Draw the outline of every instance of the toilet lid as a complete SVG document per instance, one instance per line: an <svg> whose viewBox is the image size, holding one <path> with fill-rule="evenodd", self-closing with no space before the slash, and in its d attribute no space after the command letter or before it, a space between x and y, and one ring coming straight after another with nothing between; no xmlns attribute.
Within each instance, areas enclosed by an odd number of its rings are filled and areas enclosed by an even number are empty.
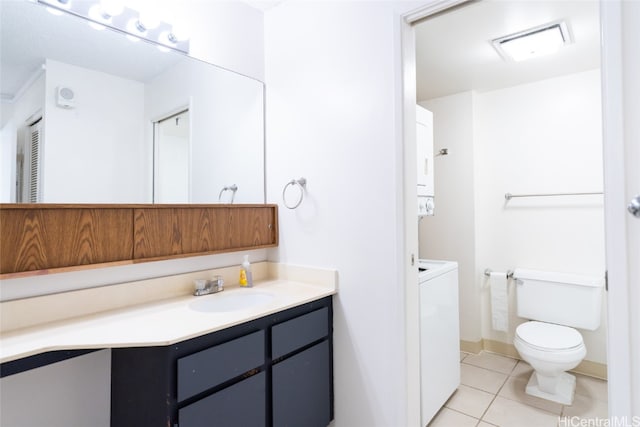
<svg viewBox="0 0 640 427"><path fill-rule="evenodd" d="M533 346L546 350L563 350L575 348L583 344L583 340L581 334L576 330L572 328L564 326L541 322L534 321L530 321L519 325L516 329L516 334L520 339Z"/></svg>

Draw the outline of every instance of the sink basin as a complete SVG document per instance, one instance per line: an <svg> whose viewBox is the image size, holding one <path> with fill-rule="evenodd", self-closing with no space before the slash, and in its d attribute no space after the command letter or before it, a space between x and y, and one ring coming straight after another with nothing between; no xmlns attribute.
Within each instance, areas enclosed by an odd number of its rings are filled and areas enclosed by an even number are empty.
<svg viewBox="0 0 640 427"><path fill-rule="evenodd" d="M224 293L209 295L202 297L198 297L199 299L189 304L190 308L196 311L203 312L227 312L244 310L268 303L273 300L274 295L268 293L254 292L249 293L239 292L230 293L226 294Z"/></svg>

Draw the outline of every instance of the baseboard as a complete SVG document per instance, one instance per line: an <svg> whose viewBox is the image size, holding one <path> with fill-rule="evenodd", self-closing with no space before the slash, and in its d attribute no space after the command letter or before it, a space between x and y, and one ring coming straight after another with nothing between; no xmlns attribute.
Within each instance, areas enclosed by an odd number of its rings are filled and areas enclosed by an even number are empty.
<svg viewBox="0 0 640 427"><path fill-rule="evenodd" d="M483 339L475 342L460 340L460 347L461 351L469 353L477 354L484 350L485 351L502 355L513 358L520 359L519 354L513 344L505 343L500 341L487 339ZM607 378L607 365L602 363L595 362L587 360L583 360L572 372L606 380Z"/></svg>
<svg viewBox="0 0 640 427"><path fill-rule="evenodd" d="M476 342L460 340L460 350L463 352L477 354L484 349L483 348L482 340Z"/></svg>
<svg viewBox="0 0 640 427"><path fill-rule="evenodd" d="M490 352L506 356L513 358L520 359L519 354L516 349L512 344L506 343L500 341L487 339L483 339L483 349Z"/></svg>
<svg viewBox="0 0 640 427"><path fill-rule="evenodd" d="M607 380L607 365L600 363L587 360L583 360L572 372L602 379Z"/></svg>

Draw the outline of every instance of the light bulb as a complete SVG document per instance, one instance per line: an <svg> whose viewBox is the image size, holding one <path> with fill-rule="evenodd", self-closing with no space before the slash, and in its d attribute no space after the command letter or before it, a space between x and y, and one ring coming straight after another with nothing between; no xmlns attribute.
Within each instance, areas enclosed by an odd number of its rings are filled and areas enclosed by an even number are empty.
<svg viewBox="0 0 640 427"><path fill-rule="evenodd" d="M126 34L126 38L134 42L136 42L140 40L140 38L132 34L136 34L141 33L144 35L147 31L140 31L137 25L138 20L135 18L128 20L126 27L126 32L129 34Z"/></svg>
<svg viewBox="0 0 640 427"><path fill-rule="evenodd" d="M96 22L109 24L111 20L111 15L106 15L101 6L96 4L90 7L88 14L90 19ZM92 27L97 28L93 26L93 24Z"/></svg>
<svg viewBox="0 0 640 427"><path fill-rule="evenodd" d="M100 0L100 7L103 13L111 17L120 15L124 9L124 2L121 0Z"/></svg>
<svg viewBox="0 0 640 427"><path fill-rule="evenodd" d="M159 43L163 44L164 45L175 45L178 41L175 36L175 35L168 31L163 31L158 38Z"/></svg>
<svg viewBox="0 0 640 427"><path fill-rule="evenodd" d="M126 26L126 31L130 33L131 34L139 34L145 37L147 30L144 26L142 26L139 20L135 18L129 20Z"/></svg>
<svg viewBox="0 0 640 427"><path fill-rule="evenodd" d="M147 30L155 28L159 26L161 22L161 19L155 8L148 5L140 11L139 16L139 23Z"/></svg>
<svg viewBox="0 0 640 427"><path fill-rule="evenodd" d="M171 30L171 33L177 41L184 41L189 39L189 31L188 26L187 26L182 23L178 22L178 23L174 24Z"/></svg>

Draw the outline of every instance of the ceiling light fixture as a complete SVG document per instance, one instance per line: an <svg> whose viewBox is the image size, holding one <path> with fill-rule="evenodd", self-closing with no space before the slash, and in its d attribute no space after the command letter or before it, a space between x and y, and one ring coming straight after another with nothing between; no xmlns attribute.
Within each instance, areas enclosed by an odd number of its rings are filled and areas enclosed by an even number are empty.
<svg viewBox="0 0 640 427"><path fill-rule="evenodd" d="M168 23L162 22L152 9L141 13L135 10L125 7L122 0L104 0L82 1L60 0L36 0L40 3L51 9L61 13L66 12L87 19L92 27L103 30L107 26L123 33L132 40L136 41L143 39L159 43L167 48L189 54L189 39L176 38L174 27Z"/></svg>
<svg viewBox="0 0 640 427"><path fill-rule="evenodd" d="M563 46L572 43L572 39L565 21L557 21L492 40L492 45L504 60L518 62L537 57L551 54L556 52Z"/></svg>

